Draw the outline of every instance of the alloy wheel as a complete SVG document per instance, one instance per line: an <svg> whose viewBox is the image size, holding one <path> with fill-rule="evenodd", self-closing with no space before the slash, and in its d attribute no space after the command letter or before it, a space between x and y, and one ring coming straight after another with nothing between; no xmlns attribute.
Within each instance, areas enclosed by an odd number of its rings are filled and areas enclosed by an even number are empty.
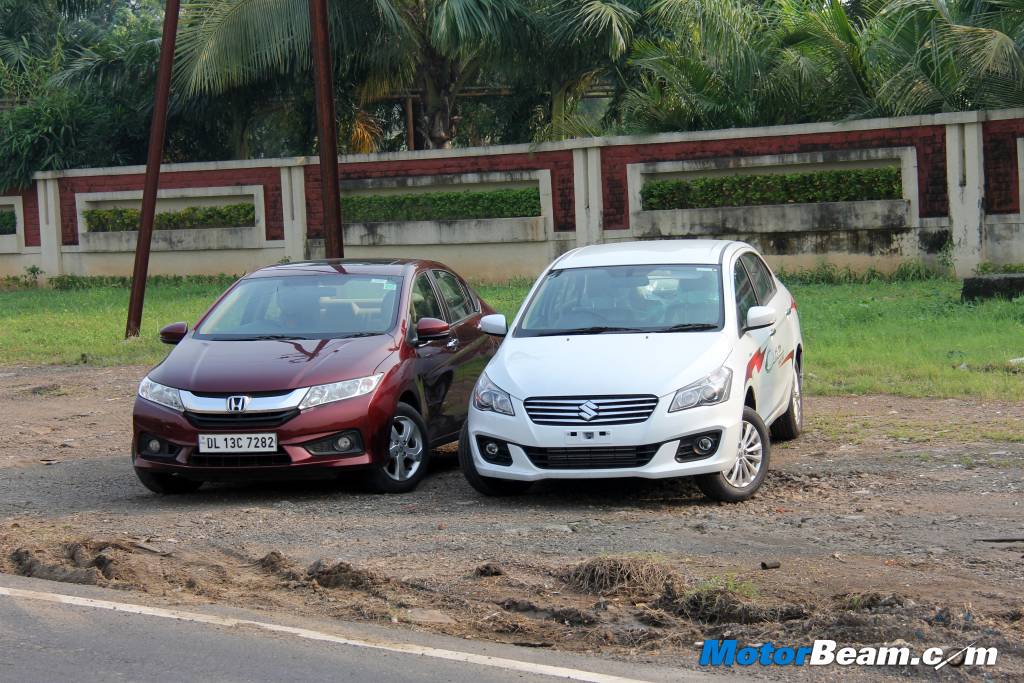
<svg viewBox="0 0 1024 683"><path fill-rule="evenodd" d="M384 471L390 478L400 482L407 481L415 475L422 463L425 445L424 440L419 428L413 420L403 415L399 415L393 419L391 428L388 452L388 459L385 464Z"/></svg>
<svg viewBox="0 0 1024 683"><path fill-rule="evenodd" d="M746 488L757 478L763 461L763 445L761 437L754 425L749 422L743 421L742 426L741 437L739 442L737 460L733 467L726 473L725 477L729 484L737 488Z"/></svg>

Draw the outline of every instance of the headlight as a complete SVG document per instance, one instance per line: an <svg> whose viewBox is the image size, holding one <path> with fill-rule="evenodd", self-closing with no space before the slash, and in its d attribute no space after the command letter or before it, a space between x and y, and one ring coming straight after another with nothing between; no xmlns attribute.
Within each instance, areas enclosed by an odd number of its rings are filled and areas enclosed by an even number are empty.
<svg viewBox="0 0 1024 683"><path fill-rule="evenodd" d="M474 389L472 399L474 407L481 411L489 411L511 416L515 415L510 395L498 387L483 373L480 377Z"/></svg>
<svg viewBox="0 0 1024 683"><path fill-rule="evenodd" d="M139 386L138 395L143 398L150 401L178 411L183 411L184 407L181 401L178 389L166 386L155 382L146 377L142 381Z"/></svg>
<svg viewBox="0 0 1024 683"><path fill-rule="evenodd" d="M384 374L377 374L371 376L311 387L299 405L300 410L324 404L365 395L373 392L377 388Z"/></svg>
<svg viewBox="0 0 1024 683"><path fill-rule="evenodd" d="M675 394L669 408L669 412L674 412L698 406L718 404L726 401L729 397L733 373L730 369L723 366L706 377L678 390Z"/></svg>

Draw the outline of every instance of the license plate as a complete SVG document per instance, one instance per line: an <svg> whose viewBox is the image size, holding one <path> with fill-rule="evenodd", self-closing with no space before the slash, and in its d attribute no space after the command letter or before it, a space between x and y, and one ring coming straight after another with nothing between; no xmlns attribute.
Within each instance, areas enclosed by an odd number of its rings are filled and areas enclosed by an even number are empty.
<svg viewBox="0 0 1024 683"><path fill-rule="evenodd" d="M278 449L276 433L257 433L255 434L200 434L198 441L200 453L243 453L266 452L276 452Z"/></svg>
<svg viewBox="0 0 1024 683"><path fill-rule="evenodd" d="M568 431L565 434L565 442L568 444L577 444L610 443L612 439L610 431L606 430L594 429L588 430L584 429Z"/></svg>

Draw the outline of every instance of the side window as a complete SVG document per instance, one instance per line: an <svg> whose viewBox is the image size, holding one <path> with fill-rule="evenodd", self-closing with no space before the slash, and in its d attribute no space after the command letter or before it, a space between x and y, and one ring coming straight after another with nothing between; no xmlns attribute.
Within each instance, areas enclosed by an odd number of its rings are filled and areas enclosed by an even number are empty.
<svg viewBox="0 0 1024 683"><path fill-rule="evenodd" d="M740 330L745 326L749 309L757 305L757 300L753 286L741 261L738 260L734 267L734 281L736 296L738 323Z"/></svg>
<svg viewBox="0 0 1024 683"><path fill-rule="evenodd" d="M412 321L414 325L422 318L427 317L444 320L441 306L426 274L420 274L416 279L413 286L411 296L411 305Z"/></svg>
<svg viewBox="0 0 1024 683"><path fill-rule="evenodd" d="M774 280L770 272L767 267L757 255L751 252L743 253L740 258L749 274L754 286L758 299L762 305L767 305L774 295L776 290Z"/></svg>
<svg viewBox="0 0 1024 683"><path fill-rule="evenodd" d="M433 271L443 298L447 305L452 317L451 323L457 322L473 314L474 305L457 278L451 273L444 271Z"/></svg>

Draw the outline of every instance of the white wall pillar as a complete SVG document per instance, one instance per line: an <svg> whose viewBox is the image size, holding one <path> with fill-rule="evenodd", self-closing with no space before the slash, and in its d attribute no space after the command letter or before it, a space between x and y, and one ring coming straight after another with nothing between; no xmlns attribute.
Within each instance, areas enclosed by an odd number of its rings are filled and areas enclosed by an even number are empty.
<svg viewBox="0 0 1024 683"><path fill-rule="evenodd" d="M603 221L603 194L599 147L573 148L576 243L577 247L600 243L602 239Z"/></svg>
<svg viewBox="0 0 1024 683"><path fill-rule="evenodd" d="M304 166L299 166L285 166L280 169L281 179L282 201L285 248L286 257L293 262L306 260L306 236L307 232L306 217L306 204Z"/></svg>
<svg viewBox="0 0 1024 683"><path fill-rule="evenodd" d="M40 266L44 272L44 278L57 276L63 274L62 252L61 214L57 179L41 179L36 181L39 210L40 252Z"/></svg>
<svg viewBox="0 0 1024 683"><path fill-rule="evenodd" d="M950 227L953 246L953 263L956 275L960 277L970 276L983 259L984 201L985 178L984 174L982 124L978 122L946 125L947 192L949 200Z"/></svg>

